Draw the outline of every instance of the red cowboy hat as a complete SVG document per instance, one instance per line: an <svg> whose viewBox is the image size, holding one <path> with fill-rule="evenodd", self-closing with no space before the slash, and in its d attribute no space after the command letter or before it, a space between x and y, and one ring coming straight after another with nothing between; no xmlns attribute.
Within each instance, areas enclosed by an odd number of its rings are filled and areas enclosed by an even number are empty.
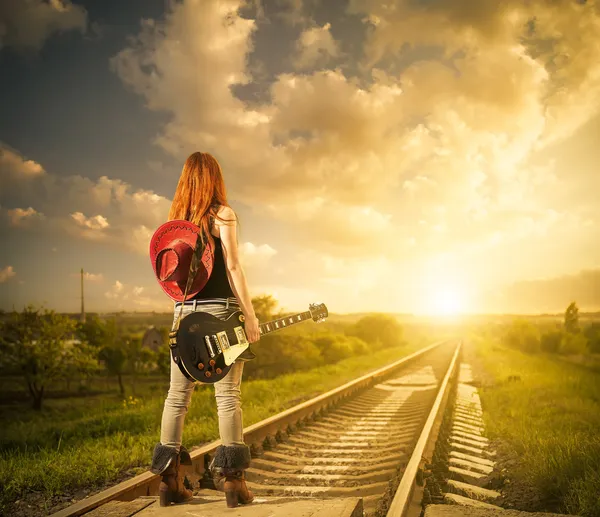
<svg viewBox="0 0 600 517"><path fill-rule="evenodd" d="M184 296L190 265L196 242L200 235L201 229L189 221L181 220L173 220L165 223L158 228L153 235L150 242L150 258L155 275L161 287L169 297L176 301L184 301ZM214 258L214 251L211 243L207 242L201 261L201 265L198 270L187 294L187 300L194 297L206 284L213 268Z"/></svg>

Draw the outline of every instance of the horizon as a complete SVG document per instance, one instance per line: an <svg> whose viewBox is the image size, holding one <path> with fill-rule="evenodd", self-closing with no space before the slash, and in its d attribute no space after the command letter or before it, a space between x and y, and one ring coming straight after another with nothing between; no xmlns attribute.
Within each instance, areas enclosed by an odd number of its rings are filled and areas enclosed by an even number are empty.
<svg viewBox="0 0 600 517"><path fill-rule="evenodd" d="M7 245L0 247L0 310L41 304L61 312L80 310L80 268L85 272L85 305L93 313L134 309L172 312L172 303L155 281L148 257L149 238L165 218L186 156L198 150L212 153L222 166L229 202L240 218L240 254L252 297L271 292L282 307L304 307L319 300L340 314L379 312L451 317L473 314L557 314L575 300L582 313L600 311L600 173L600 8L592 3L491 2L466 11L462 2L393 1L394 9L382 0L335 2L292 0L187 0L165 4L164 0L134 0L122 4L97 0L33 0L8 6L1 11L0 61L3 71L0 113L0 231Z"/></svg>

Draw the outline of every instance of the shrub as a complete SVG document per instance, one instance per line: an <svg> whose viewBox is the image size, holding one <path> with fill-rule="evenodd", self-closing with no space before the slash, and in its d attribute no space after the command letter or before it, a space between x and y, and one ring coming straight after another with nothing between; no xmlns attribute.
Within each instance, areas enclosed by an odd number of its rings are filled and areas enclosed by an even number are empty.
<svg viewBox="0 0 600 517"><path fill-rule="evenodd" d="M353 336L361 339L366 343L370 345L373 351L382 348L386 348L402 344L403 331L402 327L393 316L381 314L371 314L362 318L353 325L347 332L348 336Z"/></svg>
<svg viewBox="0 0 600 517"><path fill-rule="evenodd" d="M251 346L257 357L253 360L246 363L244 369L245 375L252 377L272 378L284 373L302 369L313 368L320 365L324 362L319 349L309 337L299 334L289 333L283 334L261 336L259 344Z"/></svg>
<svg viewBox="0 0 600 517"><path fill-rule="evenodd" d="M315 338L314 342L316 346L320 351L321 355L326 363L333 363L356 354L366 353L368 350L367 344L360 339L354 336L346 336L346 335L329 332Z"/></svg>
<svg viewBox="0 0 600 517"><path fill-rule="evenodd" d="M541 348L539 330L532 324L524 320L515 320L506 330L504 336L504 343L509 346L527 353L535 353L539 352Z"/></svg>
<svg viewBox="0 0 600 517"><path fill-rule="evenodd" d="M560 348L564 333L560 330L554 330L546 332L541 335L540 344L542 351L550 353L557 353Z"/></svg>
<svg viewBox="0 0 600 517"><path fill-rule="evenodd" d="M369 347L365 341L355 336L347 336L348 341L352 349L354 355L364 355L370 351Z"/></svg>
<svg viewBox="0 0 600 517"><path fill-rule="evenodd" d="M588 343L588 348L591 353L600 353L600 323L594 322L587 326L584 330L584 334L587 339Z"/></svg>
<svg viewBox="0 0 600 517"><path fill-rule="evenodd" d="M574 355L585 354L587 351L587 339L584 335L580 333L574 334L566 332L563 336L560 344L560 348L559 353L566 355Z"/></svg>

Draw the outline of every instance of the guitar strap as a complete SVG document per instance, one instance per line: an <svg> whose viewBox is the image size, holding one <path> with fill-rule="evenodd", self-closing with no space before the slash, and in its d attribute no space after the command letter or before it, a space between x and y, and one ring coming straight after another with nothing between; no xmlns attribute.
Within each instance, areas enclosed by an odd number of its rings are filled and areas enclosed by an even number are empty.
<svg viewBox="0 0 600 517"><path fill-rule="evenodd" d="M205 250L207 241L206 241L202 229L198 236L192 257L184 294L183 301L180 306L180 310L178 315L169 334L169 345L172 355L174 361L186 377L192 381L196 381L196 379L191 378L180 365L180 357L177 337L184 305L187 295L201 264L201 260Z"/></svg>

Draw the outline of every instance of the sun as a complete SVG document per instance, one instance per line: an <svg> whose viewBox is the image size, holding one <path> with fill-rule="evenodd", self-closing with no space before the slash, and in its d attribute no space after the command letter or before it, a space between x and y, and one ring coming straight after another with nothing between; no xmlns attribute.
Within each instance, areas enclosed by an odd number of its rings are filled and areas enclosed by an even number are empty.
<svg viewBox="0 0 600 517"><path fill-rule="evenodd" d="M465 311L465 298L464 293L461 293L458 289L446 288L437 290L433 293L430 301L431 305L431 313L438 315L456 315Z"/></svg>

